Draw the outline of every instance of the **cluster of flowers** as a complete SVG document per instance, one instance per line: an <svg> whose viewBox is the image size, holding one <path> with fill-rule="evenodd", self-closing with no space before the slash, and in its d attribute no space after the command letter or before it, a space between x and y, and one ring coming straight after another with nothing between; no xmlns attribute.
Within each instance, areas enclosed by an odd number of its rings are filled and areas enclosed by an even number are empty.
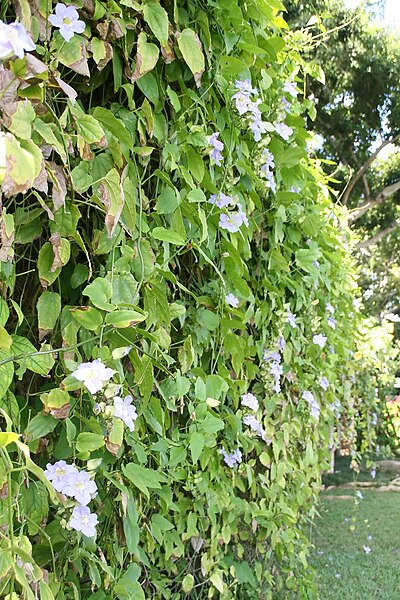
<svg viewBox="0 0 400 600"><path fill-rule="evenodd" d="M209 198L208 203L212 204L221 209L226 209L227 206L231 204L237 209L236 212L229 211L220 214L219 227L232 233L237 233L242 225L249 226L249 222L246 213L243 211L242 204L235 202L233 198L220 192L218 195L214 194Z"/></svg>
<svg viewBox="0 0 400 600"><path fill-rule="evenodd" d="M307 390L302 393L302 398L308 402L310 406L310 413L311 417L312 417L318 421L320 413L320 407L314 396L312 392L311 392Z"/></svg>
<svg viewBox="0 0 400 600"><path fill-rule="evenodd" d="M260 421L256 418L255 414L246 414L243 418L243 423L248 426L249 426L252 431L256 432L258 436L262 438L263 441L267 442L266 433ZM242 463L242 452L238 447L231 453L226 452L225 448L221 448L219 452L222 454L225 463L231 468ZM241 405L250 409L254 413L258 412L259 406L257 398L251 393L247 393L242 395Z"/></svg>
<svg viewBox="0 0 400 600"><path fill-rule="evenodd" d="M334 312L334 307L329 303L326 304L326 309L330 314L330 316L328 316L327 321L328 325L333 329L337 328L336 327L336 321L333 316Z"/></svg>
<svg viewBox="0 0 400 600"><path fill-rule="evenodd" d="M93 537L96 533L96 526L98 523L98 518L96 514L91 512L87 505L97 494L97 486L86 471L80 471L73 465L68 465L63 459L53 464L48 463L44 473L46 477L52 484L56 491L77 500L78 504L73 510L69 525L72 528L83 533L86 537Z"/></svg>
<svg viewBox="0 0 400 600"><path fill-rule="evenodd" d="M241 116L245 115L246 113L250 115L250 128L253 133L255 141L261 141L261 134L266 133L266 123L262 121L262 114L259 108L261 101L258 90L252 87L250 79L246 79L245 81L235 80L235 86L236 92L232 97L235 101L236 109ZM255 101L250 97L255 96Z"/></svg>
<svg viewBox="0 0 400 600"><path fill-rule="evenodd" d="M26 51L32 51L36 49L36 45L26 31L25 27L20 23L15 22L7 24L0 20L0 61L15 56L22 59ZM79 14L74 6L67 6L62 3L57 3L54 14L50 15L48 20L53 26L58 28L61 35L67 43L73 37L75 33L82 33L85 28L85 23L79 19Z"/></svg>
<svg viewBox="0 0 400 600"><path fill-rule="evenodd" d="M266 433L262 425L255 416L254 414L248 414L243 417L243 423L248 426L249 426L252 431L256 432L259 437L264 441L267 442ZM257 413L259 406L257 398L251 393L243 394L241 402L242 406L248 407L252 412Z"/></svg>
<svg viewBox="0 0 400 600"><path fill-rule="evenodd" d="M93 395L102 390L104 383L110 380L114 373L112 369L105 366L99 358L94 361L80 364L76 370L70 374L83 383L88 390ZM134 431L134 422L138 416L135 406L132 404L133 400L132 396L128 395L123 398L117 395L113 399L113 416L121 419L131 432ZM96 405L99 413L99 405Z"/></svg>

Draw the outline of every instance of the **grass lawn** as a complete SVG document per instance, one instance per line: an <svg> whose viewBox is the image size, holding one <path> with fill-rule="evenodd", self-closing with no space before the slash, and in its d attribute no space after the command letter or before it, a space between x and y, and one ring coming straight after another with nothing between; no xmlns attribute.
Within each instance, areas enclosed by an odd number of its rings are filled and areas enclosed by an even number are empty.
<svg viewBox="0 0 400 600"><path fill-rule="evenodd" d="M363 499L355 501L357 490L338 488L321 494L320 517L316 519L312 531L312 540L315 547L311 561L317 572L321 600L400 600L400 492L382 492L362 489ZM345 474L346 470L343 466L342 481L352 479ZM368 546L372 551L368 554L364 551L363 546ZM365 480L369 477L361 476L359 480ZM345 499L337 496L347 496L351 498Z"/></svg>

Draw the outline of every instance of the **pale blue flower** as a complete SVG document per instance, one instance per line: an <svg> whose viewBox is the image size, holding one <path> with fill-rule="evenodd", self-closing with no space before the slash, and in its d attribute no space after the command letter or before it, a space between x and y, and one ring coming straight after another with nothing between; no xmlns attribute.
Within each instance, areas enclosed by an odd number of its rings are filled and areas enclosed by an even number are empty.
<svg viewBox="0 0 400 600"><path fill-rule="evenodd" d="M238 112L241 116L248 112L249 108L252 103L250 96L246 93L240 91L233 95L232 99L236 100L235 101L236 108Z"/></svg>
<svg viewBox="0 0 400 600"><path fill-rule="evenodd" d="M36 49L36 45L27 33L23 25L15 22L7 24L0 20L0 61L14 55L21 59L24 57L24 51L32 51Z"/></svg>
<svg viewBox="0 0 400 600"><path fill-rule="evenodd" d="M46 477L52 484L55 490L60 493L65 493L65 488L68 482L69 476L76 476L79 472L77 468L72 465L68 465L64 460L60 460L52 465L50 463L46 465L47 469L43 472Z"/></svg>
<svg viewBox="0 0 400 600"><path fill-rule="evenodd" d="M221 209L232 203L233 203L233 199L229 196L221 192L217 194L219 195L214 194L209 198L208 203L215 205L219 208Z"/></svg>
<svg viewBox="0 0 400 600"><path fill-rule="evenodd" d="M71 40L75 33L82 33L85 28L85 23L79 19L79 14L74 6L67 6L62 3L58 3L55 8L55 14L50 15L48 19L51 24L59 29L61 35L67 42Z"/></svg>
<svg viewBox="0 0 400 600"><path fill-rule="evenodd" d="M290 102L284 97L282 97L281 102L281 107L285 112L289 113L291 110L292 106Z"/></svg>
<svg viewBox="0 0 400 600"><path fill-rule="evenodd" d="M251 430L257 433L263 440L263 441L267 441L266 434L266 433L262 425L256 418L254 415L244 415L243 420L244 424L249 426Z"/></svg>
<svg viewBox="0 0 400 600"><path fill-rule="evenodd" d="M336 327L336 321L333 317L329 317L328 316L327 323L332 329L335 329Z"/></svg>
<svg viewBox="0 0 400 600"><path fill-rule="evenodd" d="M363 495L361 491L359 489L356 493L357 498L361 499L361 500L363 499Z"/></svg>
<svg viewBox="0 0 400 600"><path fill-rule="evenodd" d="M376 470L374 467L371 471L371 478L374 479L375 479L376 475Z"/></svg>
<svg viewBox="0 0 400 600"><path fill-rule="evenodd" d="M278 341L278 348L282 351L283 351L286 345L286 342L283 336L280 336L279 340Z"/></svg>
<svg viewBox="0 0 400 600"><path fill-rule="evenodd" d="M271 171L265 171L264 174L269 184L269 186L271 190L274 194L276 194L277 188L276 183L273 172Z"/></svg>
<svg viewBox="0 0 400 600"><path fill-rule="evenodd" d="M219 223L219 227L228 231L232 233L236 233L243 224L247 227L249 226L249 222L247 217L245 213L244 213L240 204L238 203L239 211L235 213L228 213L230 214L221 213Z"/></svg>
<svg viewBox="0 0 400 600"><path fill-rule="evenodd" d="M132 405L133 399L131 395L127 395L123 400L120 396L115 396L113 400L114 408L114 416L122 420L130 431L134 431L134 422L138 416L135 406Z"/></svg>
<svg viewBox="0 0 400 600"><path fill-rule="evenodd" d="M267 149L264 149L262 153L264 162L263 166L261 167L261 171L264 171L275 168L274 158L273 154Z"/></svg>
<svg viewBox="0 0 400 600"><path fill-rule="evenodd" d="M266 350L265 348L263 357L266 362L274 361L275 362L280 363L282 359L281 358L281 354L280 356L279 352L270 352L267 348Z"/></svg>
<svg viewBox="0 0 400 600"><path fill-rule="evenodd" d="M313 393L307 390L305 390L302 394L302 398L311 404L311 403L315 402L315 399Z"/></svg>
<svg viewBox="0 0 400 600"><path fill-rule="evenodd" d="M240 227L241 223L233 214L229 214L221 213L219 223L219 227L222 229L229 231L230 233L234 233L238 232Z"/></svg>
<svg viewBox="0 0 400 600"><path fill-rule="evenodd" d="M297 91L296 84L296 83L288 81L284 83L283 90L283 91L288 93L294 98L296 98L298 93Z"/></svg>
<svg viewBox="0 0 400 600"><path fill-rule="evenodd" d="M237 80L235 82L235 88L240 91L247 94L251 94L258 95L258 90L252 87L251 80L249 79L243 80L245 81Z"/></svg>
<svg viewBox="0 0 400 600"><path fill-rule="evenodd" d="M94 537L96 534L96 526L98 523L98 518L95 513L91 513L89 507L80 505L73 509L72 516L69 522L69 526L74 529L81 532L87 537Z"/></svg>
<svg viewBox="0 0 400 600"><path fill-rule="evenodd" d="M260 141L262 137L262 134L266 133L267 129L266 127L266 123L261 120L261 119L256 118L252 120L250 124L250 128L253 133L254 139L256 142Z"/></svg>
<svg viewBox="0 0 400 600"><path fill-rule="evenodd" d="M314 260L313 263L314 266L318 269L320 268L320 264L318 260Z"/></svg>
<svg viewBox="0 0 400 600"><path fill-rule="evenodd" d="M326 306L326 310L332 315L334 314L335 310L333 306L329 303L327 303Z"/></svg>
<svg viewBox="0 0 400 600"><path fill-rule="evenodd" d="M286 141L288 141L293 132L293 129L289 126L282 122L278 123L280 122L274 124L275 130L275 132L279 135Z"/></svg>
<svg viewBox="0 0 400 600"><path fill-rule="evenodd" d="M256 413L259 407L259 406L257 398L251 393L247 393L242 395L242 398L241 405L249 408Z"/></svg>
<svg viewBox="0 0 400 600"><path fill-rule="evenodd" d="M325 390L327 390L328 389L330 384L329 385L329 380L324 376L322 377L321 377L319 381L319 385Z"/></svg>
<svg viewBox="0 0 400 600"><path fill-rule="evenodd" d="M293 193L298 193L300 192L300 188L296 186L292 186L289 191Z"/></svg>
<svg viewBox="0 0 400 600"><path fill-rule="evenodd" d="M80 505L85 506L97 495L97 486L86 471L80 471L80 472L69 475L65 486L63 492L66 495L75 498Z"/></svg>
<svg viewBox="0 0 400 600"><path fill-rule="evenodd" d="M287 320L289 324L292 328L296 328L296 314L293 314L288 308L287 319Z"/></svg>
<svg viewBox="0 0 400 600"><path fill-rule="evenodd" d="M104 382L108 381L113 376L114 372L112 369L105 366L100 359L93 360L95 361L80 364L75 371L71 373L71 376L84 383L85 386L91 394L95 394L101 390Z"/></svg>
<svg viewBox="0 0 400 600"><path fill-rule="evenodd" d="M322 349L325 346L327 339L328 338L321 333L313 336L313 343L317 345Z"/></svg>
<svg viewBox="0 0 400 600"><path fill-rule="evenodd" d="M232 469L235 465L239 465L242 461L242 452L237 448L234 452L230 453L226 452L225 448L221 448L219 452L222 454L225 462Z"/></svg>
<svg viewBox="0 0 400 600"><path fill-rule="evenodd" d="M367 555L372 552L372 549L368 546L363 546L363 549L364 551Z"/></svg>
<svg viewBox="0 0 400 600"><path fill-rule="evenodd" d="M225 296L226 303L234 308L237 308L239 305L239 299L231 293Z"/></svg>
<svg viewBox="0 0 400 600"><path fill-rule="evenodd" d="M223 160L223 156L221 153L224 148L224 144L218 138L220 134L216 132L209 137L208 142L212 147L211 156L215 163L219 166L221 166L221 161Z"/></svg>
<svg viewBox="0 0 400 600"><path fill-rule="evenodd" d="M249 227L249 222L246 214L243 210L242 206L239 202L238 205L237 203L238 211L236 214L236 218L243 224L247 227Z"/></svg>

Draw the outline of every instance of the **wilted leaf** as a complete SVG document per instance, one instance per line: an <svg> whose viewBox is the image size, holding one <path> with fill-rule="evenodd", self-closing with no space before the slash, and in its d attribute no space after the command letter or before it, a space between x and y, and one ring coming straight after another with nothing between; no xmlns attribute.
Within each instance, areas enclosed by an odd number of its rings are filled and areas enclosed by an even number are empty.
<svg viewBox="0 0 400 600"><path fill-rule="evenodd" d="M68 261L70 256L70 244L68 240L60 236L59 232L55 232L50 238L49 240L52 246L53 251L54 255L54 259L52 264L50 268L50 272L53 273L58 269L62 268Z"/></svg>
<svg viewBox="0 0 400 600"><path fill-rule="evenodd" d="M151 71L155 66L158 60L159 54L159 50L156 45L147 42L147 37L145 33L141 32L138 38L135 70L132 75L131 79L132 83L145 74Z"/></svg>
<svg viewBox="0 0 400 600"><path fill-rule="evenodd" d="M112 169L103 180L98 189L98 194L106 209L105 223L109 239L111 238L118 223L124 204L124 190L121 184L119 175L117 169Z"/></svg>
<svg viewBox="0 0 400 600"><path fill-rule="evenodd" d="M65 207L65 199L67 191L67 185L66 178L64 172L63 167L53 162L48 162L48 179L53 183L52 190L52 198L54 206L54 211L56 211L61 207Z"/></svg>

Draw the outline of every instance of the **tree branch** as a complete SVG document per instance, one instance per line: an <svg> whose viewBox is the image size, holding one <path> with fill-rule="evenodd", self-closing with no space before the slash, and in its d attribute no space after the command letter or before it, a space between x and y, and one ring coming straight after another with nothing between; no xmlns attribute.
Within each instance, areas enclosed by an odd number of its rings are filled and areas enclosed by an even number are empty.
<svg viewBox="0 0 400 600"><path fill-rule="evenodd" d="M383 142L378 148L367 160L357 171L352 178L346 188L342 198L342 202L345 206L347 204L351 193L354 187L358 181L367 171L372 163L384 147L391 143L395 143L400 137L400 134L398 134Z"/></svg>
<svg viewBox="0 0 400 600"><path fill-rule="evenodd" d="M397 191L400 190L400 180L384 188L380 192L374 199L369 198L363 203L357 207L351 212L349 216L348 223L350 224L357 220L367 212L371 208L382 204Z"/></svg>
<svg viewBox="0 0 400 600"><path fill-rule="evenodd" d="M391 225L384 229L374 236L368 239L358 243L356 246L357 249L367 248L371 245L375 244L392 232L395 229L400 225L396 222L391 224Z"/></svg>

